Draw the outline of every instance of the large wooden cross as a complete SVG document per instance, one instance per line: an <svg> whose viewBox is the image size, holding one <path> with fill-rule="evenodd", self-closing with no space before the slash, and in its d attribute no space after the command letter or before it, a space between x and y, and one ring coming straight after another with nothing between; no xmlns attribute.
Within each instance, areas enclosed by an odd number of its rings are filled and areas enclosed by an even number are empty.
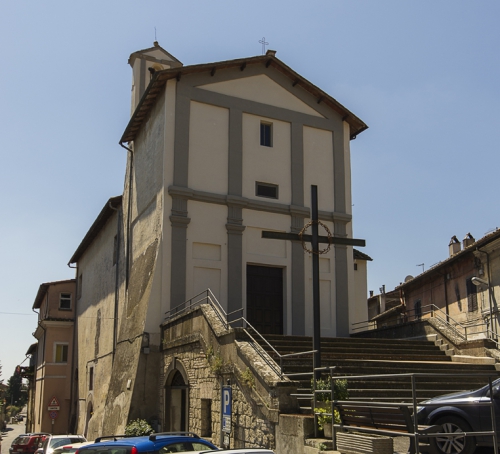
<svg viewBox="0 0 500 454"><path fill-rule="evenodd" d="M262 231L262 238L288 240L302 242L310 242L312 247L313 283L313 349L314 351L313 364L314 369L321 367L321 358L320 333L321 329L320 322L320 302L319 279L319 244L322 243L344 245L348 245L364 247L367 243L362 239L357 239L337 237L318 236L318 209L317 186L311 185L311 207L312 235L299 234L268 231ZM318 377L317 372L314 376Z"/></svg>

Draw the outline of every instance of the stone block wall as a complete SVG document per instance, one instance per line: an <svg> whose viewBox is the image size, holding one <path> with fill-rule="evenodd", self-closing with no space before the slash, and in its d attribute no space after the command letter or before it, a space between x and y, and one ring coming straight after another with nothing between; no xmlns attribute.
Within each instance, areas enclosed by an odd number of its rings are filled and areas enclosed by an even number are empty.
<svg viewBox="0 0 500 454"><path fill-rule="evenodd" d="M211 438L215 445L222 446L221 433L221 385L230 382L232 389L232 431L230 435L230 448L254 447L275 448L275 423L269 420L261 409L263 403L256 400L254 387L245 381L242 377L250 378L249 372L239 370L238 366L228 361L217 352L213 353L205 348L202 338L197 342L178 347L165 353L164 360L164 378L168 379L169 370L174 359L178 368L180 362L188 377L188 409L189 413L187 430L194 432L205 438ZM164 391L160 404L164 408L167 404ZM210 425L209 434L207 427L208 417ZM159 413L165 415L165 410Z"/></svg>

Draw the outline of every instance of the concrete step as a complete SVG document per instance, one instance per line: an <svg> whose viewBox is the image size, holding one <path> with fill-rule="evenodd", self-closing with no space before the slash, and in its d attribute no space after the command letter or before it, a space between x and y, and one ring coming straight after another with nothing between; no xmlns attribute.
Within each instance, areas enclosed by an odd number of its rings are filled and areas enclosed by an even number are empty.
<svg viewBox="0 0 500 454"><path fill-rule="evenodd" d="M479 357L473 356L459 355L455 355L451 358L453 362L458 362L470 364L492 365L496 364L496 360L494 358L488 357Z"/></svg>

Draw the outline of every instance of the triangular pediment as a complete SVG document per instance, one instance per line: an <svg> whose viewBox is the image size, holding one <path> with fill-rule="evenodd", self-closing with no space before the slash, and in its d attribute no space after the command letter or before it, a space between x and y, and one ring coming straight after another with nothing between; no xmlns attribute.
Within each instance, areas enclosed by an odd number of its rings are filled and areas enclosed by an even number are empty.
<svg viewBox="0 0 500 454"><path fill-rule="evenodd" d="M198 86L198 88L234 97L257 102L324 118L321 114L270 78L266 75L262 74L243 78L235 79Z"/></svg>

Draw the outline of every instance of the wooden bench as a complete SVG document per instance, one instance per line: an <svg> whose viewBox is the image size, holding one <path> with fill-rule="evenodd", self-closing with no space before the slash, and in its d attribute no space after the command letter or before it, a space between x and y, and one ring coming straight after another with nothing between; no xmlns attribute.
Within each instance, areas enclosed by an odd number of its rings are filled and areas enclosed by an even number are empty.
<svg viewBox="0 0 500 454"><path fill-rule="evenodd" d="M373 433L381 435L396 436L406 436L410 438L410 447L409 452L413 454L416 450L415 448L416 442L420 436L424 437L427 434L442 432L442 428L440 425L426 426L419 425L414 428L413 419L409 407L403 404L380 403L352 401L337 401L333 403L333 407L339 412L341 423L333 425L334 430L342 429L341 430Z"/></svg>

